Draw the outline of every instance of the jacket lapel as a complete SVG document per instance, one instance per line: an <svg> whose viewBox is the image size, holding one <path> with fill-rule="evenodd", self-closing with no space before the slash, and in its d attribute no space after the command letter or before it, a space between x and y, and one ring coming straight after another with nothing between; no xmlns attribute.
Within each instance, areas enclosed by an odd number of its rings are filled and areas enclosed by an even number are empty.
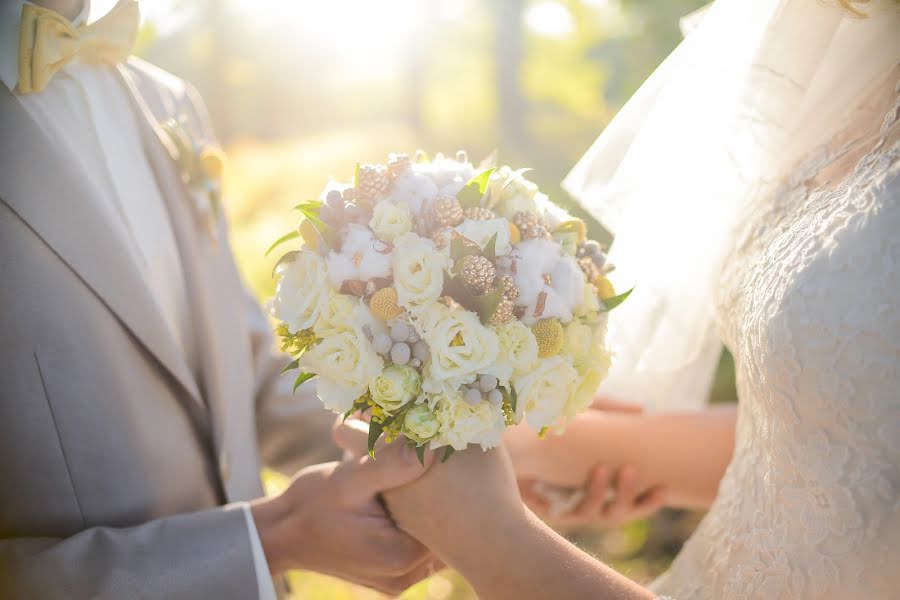
<svg viewBox="0 0 900 600"><path fill-rule="evenodd" d="M156 115L142 93L138 82L125 65L119 65L118 70L123 84L126 88L140 128L147 157L166 202L182 263L195 331L201 371L202 392L212 414L215 447L218 452L224 447L227 414L226 405L230 374L224 366L227 362L221 353L236 352L234 314L228 312L221 301L216 302L216 292L223 289L220 281L216 281L214 264L221 261L215 239L208 230L209 216L200 209L192 196L193 192L183 180L176 163L177 151L160 124L161 119L177 115Z"/></svg>
<svg viewBox="0 0 900 600"><path fill-rule="evenodd" d="M84 174L80 172L54 141L50 139L9 91L0 85L0 121L4 130L0 143L0 197L72 270L116 316L143 346L195 401L200 401L199 390L182 354L170 333L138 266L128 250L128 241L116 233L122 230L111 222L93 199L105 193Z"/></svg>

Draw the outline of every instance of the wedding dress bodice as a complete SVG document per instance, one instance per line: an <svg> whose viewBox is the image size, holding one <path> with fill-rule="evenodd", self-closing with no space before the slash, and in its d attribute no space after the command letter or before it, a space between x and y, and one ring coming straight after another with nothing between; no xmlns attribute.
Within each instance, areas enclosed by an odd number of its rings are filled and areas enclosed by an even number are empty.
<svg viewBox="0 0 900 600"><path fill-rule="evenodd" d="M718 308L720 334L735 357L739 404L734 457L721 483L715 503L668 572L654 584L655 591L678 600L717 599L867 599L900 597L900 142L888 143L886 132L900 114L900 100L884 121L881 140L838 185L816 189L810 182L834 157L825 150L797 169L772 199L747 211L735 248L723 272Z"/></svg>

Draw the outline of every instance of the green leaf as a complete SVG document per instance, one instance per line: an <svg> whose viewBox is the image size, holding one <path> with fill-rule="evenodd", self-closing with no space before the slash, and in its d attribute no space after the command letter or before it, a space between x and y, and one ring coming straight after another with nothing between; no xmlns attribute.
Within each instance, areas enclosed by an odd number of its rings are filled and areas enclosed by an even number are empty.
<svg viewBox="0 0 900 600"><path fill-rule="evenodd" d="M477 255L481 253L480 247L476 243L461 235L457 235L452 237L450 244L450 256L457 264L465 257L471 255Z"/></svg>
<svg viewBox="0 0 900 600"><path fill-rule="evenodd" d="M455 451L455 449L451 446L446 446L442 457L441 460L442 463L446 462Z"/></svg>
<svg viewBox="0 0 900 600"><path fill-rule="evenodd" d="M489 183L490 177L496 169L494 168L490 168L482 171L474 176L466 185L467 186L474 184L477 185L478 190L482 194L486 191Z"/></svg>
<svg viewBox="0 0 900 600"><path fill-rule="evenodd" d="M354 178L353 182L354 184L354 188L358 188L359 186L359 177L361 165L357 161L354 173Z"/></svg>
<svg viewBox="0 0 900 600"><path fill-rule="evenodd" d="M630 295L633 291L635 287L633 287L627 291L623 293L608 299L602 301L606 309L606 313L612 310L623 303Z"/></svg>
<svg viewBox="0 0 900 600"><path fill-rule="evenodd" d="M415 451L418 459L420 463L424 468L425 465L424 457L425 451L425 445L421 445L416 447Z"/></svg>
<svg viewBox="0 0 900 600"><path fill-rule="evenodd" d="M512 173L508 179L506 180L501 188L501 191L505 190L509 185L515 181L520 178L527 172L533 170L530 168L521 168Z"/></svg>
<svg viewBox="0 0 900 600"><path fill-rule="evenodd" d="M357 407L355 406L353 407L343 414L342 418L342 422L344 422L357 411Z"/></svg>
<svg viewBox="0 0 900 600"><path fill-rule="evenodd" d="M481 201L487 189L491 174L495 171L494 167L483 171L477 174L467 182L461 191L457 194L457 198L463 209L481 206Z"/></svg>
<svg viewBox="0 0 900 600"><path fill-rule="evenodd" d="M489 260L493 263L496 259L496 243L498 234L496 232L489 240L485 247L481 253L481 255Z"/></svg>
<svg viewBox="0 0 900 600"><path fill-rule="evenodd" d="M296 256L300 254L300 251L296 250L288 252L280 257L276 262L272 270L272 277L274 277L278 266L287 261L293 260Z"/></svg>
<svg viewBox="0 0 900 600"><path fill-rule="evenodd" d="M305 219L309 220L329 249L334 248L337 244L337 234L331 226L321 220L316 213L298 207L304 205L298 205L295 209L301 212Z"/></svg>
<svg viewBox="0 0 900 600"><path fill-rule="evenodd" d="M290 371L299 367L299 358L297 358L287 365L282 369L281 374L284 374Z"/></svg>
<svg viewBox="0 0 900 600"><path fill-rule="evenodd" d="M299 230L294 230L282 236L271 245L265 252L265 256L268 256L274 249L287 242L296 239L300 237Z"/></svg>
<svg viewBox="0 0 900 600"><path fill-rule="evenodd" d="M517 407L517 392L514 386L510 385L510 388L508 397L511 410L515 414Z"/></svg>
<svg viewBox="0 0 900 600"><path fill-rule="evenodd" d="M375 459L375 444L383 433L384 425L375 421L371 421L369 425L368 446L368 452L371 458Z"/></svg>
<svg viewBox="0 0 900 600"><path fill-rule="evenodd" d="M314 214L314 215L318 215L321 211L323 204L320 200L309 200L293 207L293 210L297 210L305 213L310 212Z"/></svg>
<svg viewBox="0 0 900 600"><path fill-rule="evenodd" d="M302 384L316 376L314 373L303 372L298 376L296 380L293 389L294 393Z"/></svg>
<svg viewBox="0 0 900 600"><path fill-rule="evenodd" d="M503 289L499 288L487 294L481 295L474 295L469 292L462 280L461 276L454 276L449 273L445 272L443 294L448 295L465 308L478 314L482 323L487 323L493 315L503 296Z"/></svg>

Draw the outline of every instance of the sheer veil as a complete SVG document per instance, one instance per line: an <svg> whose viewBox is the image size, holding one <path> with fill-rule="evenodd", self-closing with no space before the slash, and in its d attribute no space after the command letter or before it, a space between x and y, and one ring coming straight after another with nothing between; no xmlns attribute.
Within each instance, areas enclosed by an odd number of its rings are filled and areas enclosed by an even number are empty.
<svg viewBox="0 0 900 600"><path fill-rule="evenodd" d="M688 36L639 89L567 177L563 186L615 235L610 258L619 268L611 275L618 290L636 286L631 298L610 314L610 342L617 359L602 392L642 402L651 410L693 409L704 405L721 347L714 320L716 290L743 206L764 199L800 159L824 144L843 126L847 117L884 73L900 62L900 2L888 0L859 4L868 16L860 19L838 3L815 0L718 0L693 18Z"/></svg>

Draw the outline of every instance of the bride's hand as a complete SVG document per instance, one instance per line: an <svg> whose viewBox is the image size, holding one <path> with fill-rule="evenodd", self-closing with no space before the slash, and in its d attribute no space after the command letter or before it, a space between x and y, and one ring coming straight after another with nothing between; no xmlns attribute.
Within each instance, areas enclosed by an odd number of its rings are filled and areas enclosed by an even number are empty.
<svg viewBox="0 0 900 600"><path fill-rule="evenodd" d="M521 499L509 455L502 447L485 452L476 447L452 454L450 459L442 464L426 451L428 472L411 484L382 493L391 515L400 528L418 539L444 560L453 564L471 548L471 540L480 538L487 530L496 533L507 527L519 527L524 522L526 511ZM367 424L352 418L335 430L336 443L352 453L365 452Z"/></svg>

